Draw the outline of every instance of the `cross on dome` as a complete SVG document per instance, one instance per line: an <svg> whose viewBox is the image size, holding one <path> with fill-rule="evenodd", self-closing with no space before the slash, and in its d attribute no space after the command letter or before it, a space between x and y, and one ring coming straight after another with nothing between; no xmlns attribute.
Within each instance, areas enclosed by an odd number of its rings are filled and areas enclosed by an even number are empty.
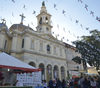
<svg viewBox="0 0 100 88"><path fill-rule="evenodd" d="M25 17L23 13L19 16L21 16L21 23L22 25Z"/></svg>

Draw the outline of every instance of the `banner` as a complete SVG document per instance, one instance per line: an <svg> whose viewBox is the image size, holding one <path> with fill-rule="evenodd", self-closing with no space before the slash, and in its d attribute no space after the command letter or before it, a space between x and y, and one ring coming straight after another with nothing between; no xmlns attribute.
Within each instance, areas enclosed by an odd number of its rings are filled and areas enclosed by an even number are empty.
<svg viewBox="0 0 100 88"><path fill-rule="evenodd" d="M16 87L17 86L34 86L41 85L41 71L37 72L27 73L18 73L17 76L16 80L18 80Z"/></svg>

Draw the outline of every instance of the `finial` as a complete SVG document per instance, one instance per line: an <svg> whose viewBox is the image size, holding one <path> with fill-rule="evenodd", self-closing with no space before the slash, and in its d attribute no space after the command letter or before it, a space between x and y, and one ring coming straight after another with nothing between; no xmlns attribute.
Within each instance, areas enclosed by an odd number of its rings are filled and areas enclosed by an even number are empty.
<svg viewBox="0 0 100 88"><path fill-rule="evenodd" d="M45 6L45 1L43 1L42 4L42 6Z"/></svg>
<svg viewBox="0 0 100 88"><path fill-rule="evenodd" d="M19 16L21 16L21 24L23 24L23 21L25 17L23 13Z"/></svg>

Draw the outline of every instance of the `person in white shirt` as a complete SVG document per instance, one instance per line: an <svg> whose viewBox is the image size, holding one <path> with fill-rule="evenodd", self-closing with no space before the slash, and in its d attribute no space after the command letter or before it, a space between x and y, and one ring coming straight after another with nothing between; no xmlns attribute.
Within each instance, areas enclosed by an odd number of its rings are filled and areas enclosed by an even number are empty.
<svg viewBox="0 0 100 88"><path fill-rule="evenodd" d="M90 81L91 88L96 88L96 82L92 77Z"/></svg>

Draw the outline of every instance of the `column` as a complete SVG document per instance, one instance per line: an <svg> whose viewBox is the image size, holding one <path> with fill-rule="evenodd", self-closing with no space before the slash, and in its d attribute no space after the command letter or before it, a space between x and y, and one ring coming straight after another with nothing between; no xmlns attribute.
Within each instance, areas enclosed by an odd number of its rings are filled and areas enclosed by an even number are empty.
<svg viewBox="0 0 100 88"><path fill-rule="evenodd" d="M63 67L65 68L65 80L68 76L67 71L67 66Z"/></svg>
<svg viewBox="0 0 100 88"><path fill-rule="evenodd" d="M27 35L24 37L24 48L25 50L29 50L31 46L30 39Z"/></svg>
<svg viewBox="0 0 100 88"><path fill-rule="evenodd" d="M54 71L54 66L52 66L52 79L54 79L54 74L53 69Z"/></svg>
<svg viewBox="0 0 100 88"><path fill-rule="evenodd" d="M14 34L12 41L12 49L10 50L14 51L17 51L17 34Z"/></svg>
<svg viewBox="0 0 100 88"><path fill-rule="evenodd" d="M59 76L60 81L61 79L61 70L58 66L58 69L59 73L58 71Z"/></svg>
<svg viewBox="0 0 100 88"><path fill-rule="evenodd" d="M47 80L47 66L45 66L44 69L44 79Z"/></svg>

